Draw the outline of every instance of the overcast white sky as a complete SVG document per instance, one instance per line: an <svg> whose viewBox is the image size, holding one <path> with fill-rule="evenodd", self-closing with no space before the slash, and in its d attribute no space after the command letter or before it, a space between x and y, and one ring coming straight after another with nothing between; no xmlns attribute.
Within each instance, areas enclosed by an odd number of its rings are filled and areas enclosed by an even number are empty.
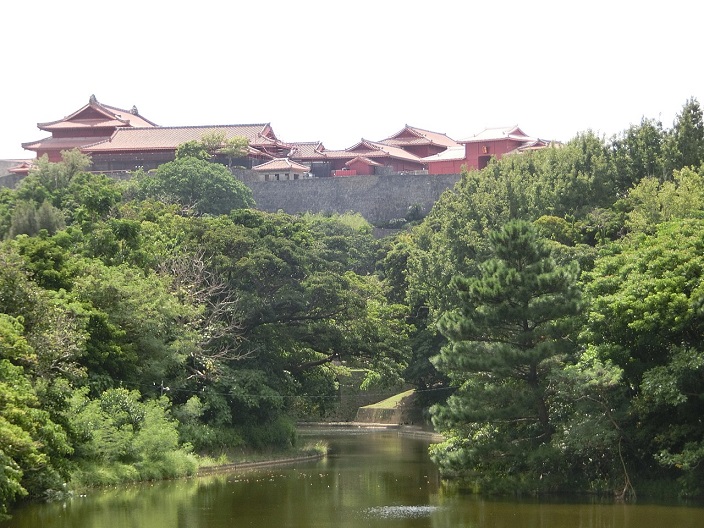
<svg viewBox="0 0 704 528"><path fill-rule="evenodd" d="M659 118L668 129L688 98L695 97L704 105L703 29L704 5L690 0L649 1L597 0L586 1L362 0L349 1L291 0L216 1L146 0L99 1L93 0L10 0L0 5L0 117L0 159L33 157L20 144L47 136L35 124L62 118L86 104L92 93L103 103L126 109L136 105L142 115L160 125L191 125L269 123L283 141L322 141L327 148L344 149L361 139L382 140L408 124L464 139L488 127L518 125L529 135L565 141L588 128L608 137L645 118Z"/></svg>

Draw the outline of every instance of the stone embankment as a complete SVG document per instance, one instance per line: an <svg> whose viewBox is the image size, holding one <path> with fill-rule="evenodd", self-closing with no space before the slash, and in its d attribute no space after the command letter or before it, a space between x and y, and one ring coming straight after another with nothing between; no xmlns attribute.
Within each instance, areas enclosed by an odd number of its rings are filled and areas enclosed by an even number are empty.
<svg viewBox="0 0 704 528"><path fill-rule="evenodd" d="M374 225L385 225L396 220L403 220L412 210L417 209L416 214L425 216L444 192L453 188L461 178L459 174L443 175L416 175L391 174L382 176L358 176L334 178L316 178L300 180L260 182L243 180L252 191L257 208L269 212L281 211L291 214L311 212L316 213L338 213L357 212Z"/></svg>
<svg viewBox="0 0 704 528"><path fill-rule="evenodd" d="M408 390L376 403L364 406L359 408L354 422L393 424L417 424L422 422L421 412L416 403L416 395L414 390Z"/></svg>
<svg viewBox="0 0 704 528"><path fill-rule="evenodd" d="M433 430L425 423L422 410L418 404L415 390L411 389L397 394L376 403L359 407L354 421L324 422L305 422L297 424L301 430L320 429L329 432L353 432L357 430L397 430L400 435L430 439L432 441L440 441L444 438Z"/></svg>

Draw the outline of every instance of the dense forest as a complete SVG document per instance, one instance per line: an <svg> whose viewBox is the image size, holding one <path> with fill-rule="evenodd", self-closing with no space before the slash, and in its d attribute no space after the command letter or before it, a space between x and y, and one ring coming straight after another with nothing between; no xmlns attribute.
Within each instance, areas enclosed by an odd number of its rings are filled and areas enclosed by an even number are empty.
<svg viewBox="0 0 704 528"><path fill-rule="evenodd" d="M371 226L358 215L293 215L257 211L250 191L197 145L185 145L174 161L121 182L90 171L90 160L77 152L65 152L62 163L40 162L16 189L0 189L0 514L22 499L57 496L73 487L194 474L199 456L241 447L260 449L294 445L296 417L324 416L336 405L340 376L352 368L364 372L362 388L411 383L429 407L429 418L446 439L430 452L444 476L483 492L542 493L577 490L629 498L637 492L695 496L704 493L704 344L704 123L699 102L688 100L670 128L648 118L609 139L585 131L562 146L502 158L482 170L465 173L455 188L446 192L426 218L411 221L397 235L375 240Z"/></svg>

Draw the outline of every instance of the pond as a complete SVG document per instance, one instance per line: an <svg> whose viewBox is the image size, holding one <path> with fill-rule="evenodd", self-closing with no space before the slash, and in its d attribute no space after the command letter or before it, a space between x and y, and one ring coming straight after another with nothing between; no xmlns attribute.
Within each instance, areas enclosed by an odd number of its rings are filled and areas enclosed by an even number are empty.
<svg viewBox="0 0 704 528"><path fill-rule="evenodd" d="M31 505L16 512L11 522L0 523L0 528L238 528L386 527L483 528L659 528L666 526L685 528L704 527L704 507L639 503L631 504L496 500L450 492L442 485L437 472L427 457L428 440L404 436L395 431L327 431L310 433L329 442L330 452L326 459L282 467L225 473L185 480L135 485L114 489L95 490L64 502Z"/></svg>

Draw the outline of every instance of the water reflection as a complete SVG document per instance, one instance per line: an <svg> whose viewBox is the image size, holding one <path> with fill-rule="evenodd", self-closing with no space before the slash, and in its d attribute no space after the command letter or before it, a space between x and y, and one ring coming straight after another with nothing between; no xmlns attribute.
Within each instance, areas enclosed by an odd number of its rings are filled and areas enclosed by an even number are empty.
<svg viewBox="0 0 704 528"><path fill-rule="evenodd" d="M704 508L654 505L594 504L574 504L527 501L522 502L490 500L454 493L443 487L437 473L427 457L427 441L401 437L393 431L362 434L327 434L331 452L326 459L288 467L214 475L195 479L133 486L119 489L99 490L63 503L34 505L19 511L9 523L0 523L0 528L121 528L209 528L350 527L515 528L660 528L665 525L685 528L704 527Z"/></svg>
<svg viewBox="0 0 704 528"><path fill-rule="evenodd" d="M381 507L373 507L365 510L365 514L372 518L400 518L421 517L425 517L429 516L439 508L436 506L383 506Z"/></svg>

